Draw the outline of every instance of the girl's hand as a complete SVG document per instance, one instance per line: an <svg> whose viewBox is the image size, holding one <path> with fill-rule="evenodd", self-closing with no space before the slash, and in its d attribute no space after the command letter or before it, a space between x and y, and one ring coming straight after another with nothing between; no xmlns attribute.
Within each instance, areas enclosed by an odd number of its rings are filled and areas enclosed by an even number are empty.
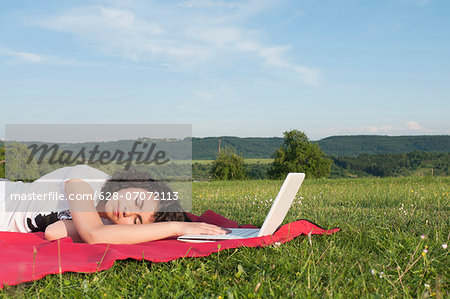
<svg viewBox="0 0 450 299"><path fill-rule="evenodd" d="M199 234L216 235L225 234L229 232L227 229L219 227L215 225L199 222L181 222L180 225L179 236L184 235L201 235Z"/></svg>

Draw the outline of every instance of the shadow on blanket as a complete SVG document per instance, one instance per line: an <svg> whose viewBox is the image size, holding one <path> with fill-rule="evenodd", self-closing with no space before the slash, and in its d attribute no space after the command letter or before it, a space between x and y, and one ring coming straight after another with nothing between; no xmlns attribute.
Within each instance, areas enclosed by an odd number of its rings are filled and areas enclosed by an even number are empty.
<svg viewBox="0 0 450 299"><path fill-rule="evenodd" d="M337 228L326 230L313 223L306 220L299 220L282 226L274 235L247 239L233 240L227 240L205 243L187 243L172 239L168 239L131 245L73 243L70 237L50 242L45 240L43 233L22 233L0 232L0 263L2 270L0 274L0 289L5 285L14 285L24 282L36 280L50 274L57 274L61 272L82 272L89 273L108 269L113 265L115 260L122 260L130 258L139 260L144 259L153 262L166 262L185 257L203 257L225 249L241 247L260 247L269 245L276 242L285 243L300 235L315 234L333 234L341 229ZM189 214L192 221L205 222L225 227L235 228L240 227L251 229L252 225L241 225L210 210L199 216Z"/></svg>

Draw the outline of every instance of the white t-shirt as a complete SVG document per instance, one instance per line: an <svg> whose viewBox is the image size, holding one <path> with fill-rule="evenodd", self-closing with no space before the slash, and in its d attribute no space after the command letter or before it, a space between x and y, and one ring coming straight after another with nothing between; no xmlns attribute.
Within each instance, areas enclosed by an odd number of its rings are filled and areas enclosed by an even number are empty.
<svg viewBox="0 0 450 299"><path fill-rule="evenodd" d="M96 207L99 201L98 196L106 180L110 178L108 174L86 165L79 165L77 166L61 168L47 174L34 182L30 183L4 181L0 181L0 231L23 232L29 232L38 230L43 220L47 221L50 219L56 220L71 219L69 205L64 187L66 181L73 179L81 179L85 181L90 185L97 196L94 201Z"/></svg>

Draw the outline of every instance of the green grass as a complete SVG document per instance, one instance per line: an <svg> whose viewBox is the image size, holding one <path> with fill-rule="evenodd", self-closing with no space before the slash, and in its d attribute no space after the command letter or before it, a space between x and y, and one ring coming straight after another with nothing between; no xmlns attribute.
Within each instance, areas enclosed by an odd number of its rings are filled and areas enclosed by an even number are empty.
<svg viewBox="0 0 450 299"><path fill-rule="evenodd" d="M203 258L188 258L166 263L155 264L150 262L129 260L119 261L109 270L94 274L64 273L61 280L58 275L50 275L38 281L7 287L0 292L0 296L15 297L56 297L62 292L64 297L214 297L230 298L245 297L335 297L339 298L380 297L448 298L450 294L448 249L441 247L449 242L449 195L450 177L367 179L306 180L303 185L287 217L286 222L306 218L326 228L341 227L342 231L330 236L313 236L310 243L307 237L299 237L286 244L261 248L244 248L222 251ZM199 213L212 209L239 222L261 225L270 206L270 200L274 198L282 181L243 181L239 182L202 182L193 184L194 212Z"/></svg>
<svg viewBox="0 0 450 299"><path fill-rule="evenodd" d="M244 163L249 164L258 164L256 163L265 164L269 164L273 162L274 160L275 159L266 158L268 159L258 158L251 158L247 159L244 159ZM214 162L216 160L192 160L192 164L196 163L203 164L210 164ZM186 163L190 163L190 161L186 160Z"/></svg>

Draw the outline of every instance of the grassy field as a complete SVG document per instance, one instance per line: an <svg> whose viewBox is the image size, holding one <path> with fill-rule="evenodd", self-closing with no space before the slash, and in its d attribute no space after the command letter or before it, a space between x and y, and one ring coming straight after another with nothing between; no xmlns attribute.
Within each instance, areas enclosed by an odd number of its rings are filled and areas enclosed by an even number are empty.
<svg viewBox="0 0 450 299"><path fill-rule="evenodd" d="M264 158L257 159L250 158L248 159L244 159L244 163L249 164L258 164L256 163L265 164L269 164L273 162L275 160L273 159L262 159ZM191 160L187 161L186 162L186 163L190 163L195 164L193 163L206 164L211 164L216 160L195 160L189 161Z"/></svg>
<svg viewBox="0 0 450 299"><path fill-rule="evenodd" d="M339 227L343 229L336 234L328 236L299 237L286 244L261 248L243 248L223 251L204 258L188 258L161 264L130 260L117 262L109 271L91 274L66 273L61 276L52 275L38 281L4 288L0 292L0 296L13 297L53 297L62 295L67 298L88 296L97 298L122 297L203 297L221 298L256 297L336 297L340 298L381 297L448 298L450 294L449 271L450 262L446 245L449 241L450 225L449 193L450 177L436 177L413 178L306 180L303 185L287 217L286 222L306 218L326 228ZM282 181L243 181L239 182L202 182L193 184L194 213L202 213L209 208L242 223L261 225Z"/></svg>

